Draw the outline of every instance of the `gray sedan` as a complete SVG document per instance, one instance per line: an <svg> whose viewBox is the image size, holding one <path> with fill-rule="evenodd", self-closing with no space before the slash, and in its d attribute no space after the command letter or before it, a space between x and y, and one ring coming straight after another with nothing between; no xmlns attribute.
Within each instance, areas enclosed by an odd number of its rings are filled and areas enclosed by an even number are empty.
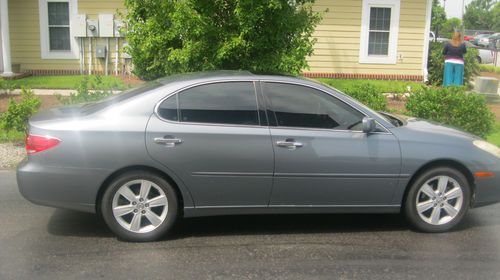
<svg viewBox="0 0 500 280"><path fill-rule="evenodd" d="M216 215L253 214L336 213L404 213L413 227L423 232L443 232L451 229L461 221L470 207L479 207L500 201L500 151L497 147L467 133L417 119L403 119L387 114L377 113L336 90L309 80L289 77L256 75L244 72L215 72L175 76L158 80L98 103L75 107L62 107L39 113L30 120L26 146L29 156L17 169L19 188L24 197L37 204L100 214L111 229L123 240L136 241L157 240L169 232L179 218Z"/></svg>

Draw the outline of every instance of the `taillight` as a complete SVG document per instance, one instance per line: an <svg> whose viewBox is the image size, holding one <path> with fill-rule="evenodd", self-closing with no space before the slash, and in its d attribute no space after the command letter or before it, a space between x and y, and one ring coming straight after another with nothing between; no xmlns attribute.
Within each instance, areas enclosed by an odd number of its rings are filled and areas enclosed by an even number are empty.
<svg viewBox="0 0 500 280"><path fill-rule="evenodd" d="M61 141L58 139L53 137L47 136L31 135L31 134L26 137L26 150L28 154L33 154L47 150L52 148L58 145Z"/></svg>

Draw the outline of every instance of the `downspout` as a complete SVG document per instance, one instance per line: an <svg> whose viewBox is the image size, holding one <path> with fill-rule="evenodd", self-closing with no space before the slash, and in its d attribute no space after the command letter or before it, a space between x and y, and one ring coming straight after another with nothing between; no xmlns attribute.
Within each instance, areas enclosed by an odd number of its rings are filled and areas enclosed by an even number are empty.
<svg viewBox="0 0 500 280"><path fill-rule="evenodd" d="M119 52L119 39L117 36L115 39L115 67L114 71L116 76L118 76L118 68Z"/></svg>
<svg viewBox="0 0 500 280"><path fill-rule="evenodd" d="M426 17L426 21L424 35L424 45L422 63L422 72L424 80L424 82L428 82L428 58L429 54L430 34L431 29L432 7L432 0L427 0Z"/></svg>
<svg viewBox="0 0 500 280"><path fill-rule="evenodd" d="M92 37L87 38L89 39L89 64L88 75L92 75Z"/></svg>

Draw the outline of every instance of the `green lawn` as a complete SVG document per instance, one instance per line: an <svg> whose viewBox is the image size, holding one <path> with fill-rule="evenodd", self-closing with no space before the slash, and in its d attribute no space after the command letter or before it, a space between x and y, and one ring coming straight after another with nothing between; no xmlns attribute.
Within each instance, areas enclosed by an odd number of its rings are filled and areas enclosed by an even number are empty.
<svg viewBox="0 0 500 280"><path fill-rule="evenodd" d="M407 92L407 87L410 86L412 91L422 88L425 84L418 82L401 81L383 80L376 80L354 79L339 79L321 78L316 79L321 82L325 83L341 91L345 91L345 89L353 86L360 83L368 83L373 85L380 89L384 93L403 93Z"/></svg>
<svg viewBox="0 0 500 280"><path fill-rule="evenodd" d="M12 80L1 80L0 85L5 88L16 88L27 87L33 89L75 89L85 76L75 75L67 75L65 76L32 76L20 79ZM101 85L99 89L115 89L122 90L127 87L121 79L117 77L113 76L98 76L103 79ZM96 78L96 76L91 76L90 81L94 81Z"/></svg>
<svg viewBox="0 0 500 280"><path fill-rule="evenodd" d="M493 133L488 136L487 139L490 142L498 146L500 146L500 122L497 121L495 125L495 127Z"/></svg>

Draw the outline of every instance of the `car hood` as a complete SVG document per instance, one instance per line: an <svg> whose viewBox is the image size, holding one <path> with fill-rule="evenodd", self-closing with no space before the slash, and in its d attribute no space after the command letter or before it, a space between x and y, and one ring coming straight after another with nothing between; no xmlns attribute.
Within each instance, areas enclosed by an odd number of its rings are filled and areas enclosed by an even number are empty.
<svg viewBox="0 0 500 280"><path fill-rule="evenodd" d="M409 137L410 139L417 140L435 142L447 142L451 140L450 138L459 141L464 141L469 142L480 138L476 136L458 129L450 127L430 121L425 120L411 117L404 117L404 125L390 130L397 136Z"/></svg>

